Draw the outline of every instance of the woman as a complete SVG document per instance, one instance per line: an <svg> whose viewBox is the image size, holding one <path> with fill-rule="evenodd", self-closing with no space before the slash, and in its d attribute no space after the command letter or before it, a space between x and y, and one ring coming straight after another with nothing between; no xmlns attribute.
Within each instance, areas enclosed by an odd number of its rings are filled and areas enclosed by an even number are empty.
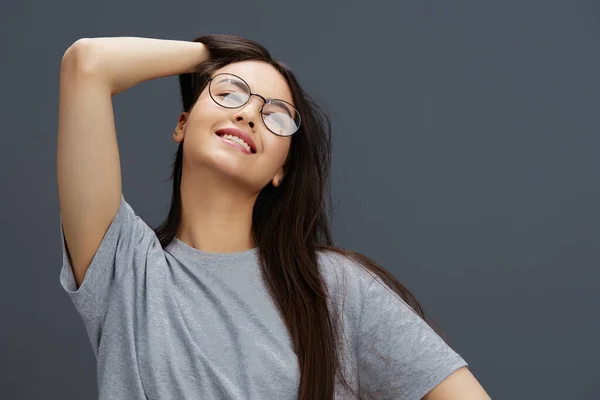
<svg viewBox="0 0 600 400"><path fill-rule="evenodd" d="M201 37L191 42L140 38L99 38L78 40L65 52L61 67L57 165L63 244L63 263L60 280L82 317L98 361L99 399L418 399L488 399L462 358L427 324L420 304L393 276L364 256L333 247L325 206L330 156L328 119L301 88L293 74L256 42L237 37L213 35ZM183 108L172 137L179 145L173 171L173 198L167 220L155 230L139 218L123 197L111 97L146 80L179 74Z"/></svg>

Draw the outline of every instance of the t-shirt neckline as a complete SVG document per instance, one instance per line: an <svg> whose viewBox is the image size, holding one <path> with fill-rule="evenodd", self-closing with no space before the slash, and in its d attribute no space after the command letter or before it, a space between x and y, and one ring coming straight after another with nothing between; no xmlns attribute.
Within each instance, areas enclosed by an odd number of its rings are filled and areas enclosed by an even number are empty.
<svg viewBox="0 0 600 400"><path fill-rule="evenodd" d="M177 254L189 257L196 260L209 261L224 261L239 260L255 258L258 256L258 247L239 252L222 253L206 252L193 247L182 241L175 236L168 248L168 251L177 256Z"/></svg>

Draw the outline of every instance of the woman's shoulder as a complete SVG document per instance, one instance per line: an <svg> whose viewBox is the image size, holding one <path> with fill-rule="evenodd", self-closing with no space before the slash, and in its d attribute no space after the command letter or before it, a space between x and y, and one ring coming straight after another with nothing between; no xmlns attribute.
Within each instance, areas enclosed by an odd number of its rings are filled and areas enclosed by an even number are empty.
<svg viewBox="0 0 600 400"><path fill-rule="evenodd" d="M375 278L374 273L370 271L360 262L351 256L351 254L357 254L342 249L338 250L326 249L328 250L317 250L317 256L321 275L326 282L331 291L338 291L342 286L346 289L359 296L363 295Z"/></svg>

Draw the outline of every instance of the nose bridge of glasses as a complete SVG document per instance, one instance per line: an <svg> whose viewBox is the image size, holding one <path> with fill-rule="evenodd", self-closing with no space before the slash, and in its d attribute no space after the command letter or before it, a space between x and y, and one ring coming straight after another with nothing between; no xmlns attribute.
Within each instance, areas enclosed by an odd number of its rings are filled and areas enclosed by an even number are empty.
<svg viewBox="0 0 600 400"><path fill-rule="evenodd" d="M265 98L261 95L257 93L250 93L250 99L247 101L250 102L252 98L252 96L255 96L261 99L262 101L261 108L267 103L267 99Z"/></svg>

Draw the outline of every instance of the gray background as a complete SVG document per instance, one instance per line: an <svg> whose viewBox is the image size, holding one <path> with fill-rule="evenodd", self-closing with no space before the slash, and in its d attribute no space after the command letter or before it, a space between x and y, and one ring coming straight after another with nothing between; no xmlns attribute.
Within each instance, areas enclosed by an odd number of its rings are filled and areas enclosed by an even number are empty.
<svg viewBox="0 0 600 400"><path fill-rule="evenodd" d="M597 399L600 392L599 298L600 232L600 55L600 4L596 1L345 1L327 2L307 1L122 2L59 1L3 1L0 13L0 86L1 234L3 276L0 282L1 325L0 334L0 399L91 399L97 395L95 361L82 322L59 283L61 256L56 169L56 147L59 71L63 51L79 37L136 36L188 40L205 33L237 34L259 41L294 69L305 88L326 104L333 118L334 157L333 162L334 231L337 244L372 256L411 289L444 330L486 390L496 399ZM152 227L164 219L168 209L170 164L177 145L170 138L180 110L176 77L142 83L114 98L125 197Z"/></svg>

